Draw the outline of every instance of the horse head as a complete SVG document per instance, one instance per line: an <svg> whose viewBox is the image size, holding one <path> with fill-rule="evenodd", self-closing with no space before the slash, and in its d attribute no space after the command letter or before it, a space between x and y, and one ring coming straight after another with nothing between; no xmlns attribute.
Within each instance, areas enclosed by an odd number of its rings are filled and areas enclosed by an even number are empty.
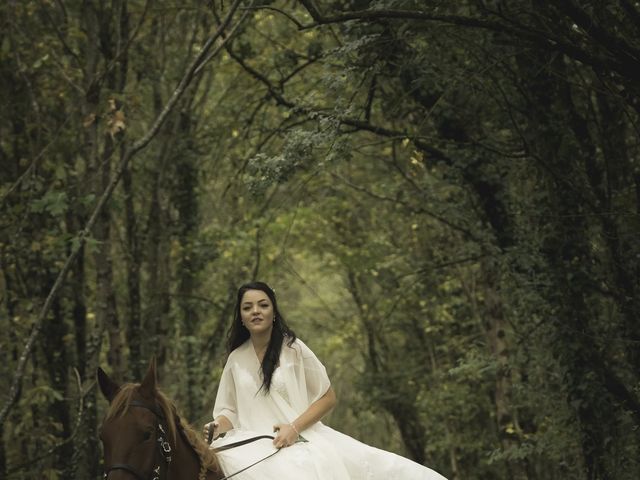
<svg viewBox="0 0 640 480"><path fill-rule="evenodd" d="M157 387L156 362L153 358L141 383L127 383L120 385L115 382L99 367L97 372L98 384L103 395L110 402L100 430L104 453L105 477L109 480L127 479L154 480L221 478L221 471L214 454L189 425L182 424L173 404Z"/></svg>

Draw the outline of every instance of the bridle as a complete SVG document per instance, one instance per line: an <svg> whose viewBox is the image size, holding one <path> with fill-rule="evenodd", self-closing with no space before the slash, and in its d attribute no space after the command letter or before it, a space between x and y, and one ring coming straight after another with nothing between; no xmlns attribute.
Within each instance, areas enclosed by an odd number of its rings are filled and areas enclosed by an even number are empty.
<svg viewBox="0 0 640 480"><path fill-rule="evenodd" d="M167 435L165 426L166 420L163 414L156 408L139 401L132 400L128 406L144 408L152 412L156 417L157 421L154 436L156 440L157 447L154 451L154 459L152 472L146 476L138 471L135 467L125 463L115 463L110 466L105 468L104 479L106 480L111 472L115 470L124 470L132 474L137 480L160 480L166 477L168 467L172 459L171 454L172 451L171 446L166 439ZM167 468L161 468L165 464Z"/></svg>
<svg viewBox="0 0 640 480"><path fill-rule="evenodd" d="M133 400L129 403L129 407L137 407L144 408L152 412L156 416L157 422L154 437L157 437L156 441L157 447L154 452L153 468L151 473L146 476L138 471L135 467L125 463L115 463L105 469L103 478L107 480L109 473L115 470L124 470L131 474L138 480L159 480L166 478L169 465L172 459L171 454L172 451L171 446L165 438L167 436L165 427L163 425L166 421L164 415L156 408L139 401ZM245 445L261 439L275 439L270 435L262 435L225 445L216 449L217 452ZM279 449L272 453L252 464L221 479L226 480L239 474L278 453L282 449ZM167 468L162 469L163 462L159 460L161 456Z"/></svg>

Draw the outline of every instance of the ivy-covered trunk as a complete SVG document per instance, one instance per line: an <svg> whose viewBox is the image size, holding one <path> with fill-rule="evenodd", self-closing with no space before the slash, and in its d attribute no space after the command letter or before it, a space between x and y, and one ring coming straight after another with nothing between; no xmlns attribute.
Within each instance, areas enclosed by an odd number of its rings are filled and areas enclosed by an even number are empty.
<svg viewBox="0 0 640 480"><path fill-rule="evenodd" d="M545 178L543 185L548 193L548 232L543 245L543 253L548 265L551 282L545 296L549 302L551 316L547 320L553 326L554 336L549 343L559 363L559 372L563 376L567 403L575 415L585 469L584 478L589 480L615 478L615 470L607 460L612 454L610 440L615 433L619 407L606 386L608 371L605 361L606 352L601 352L593 340L593 312L587 302L587 293L591 288L593 264L589 246L590 235L588 198L575 180L584 176L579 160L571 147L577 139L563 132L558 126L566 122L572 107L564 101L563 92L564 84L549 73L549 67L563 73L562 59L541 55L521 59L520 66L526 87L530 118L526 132L532 150L531 154L539 163L541 173Z"/></svg>
<svg viewBox="0 0 640 480"><path fill-rule="evenodd" d="M175 189L173 201L180 217L180 227L177 232L177 239L180 246L178 263L176 272L177 294L177 305L179 313L179 328L186 341L183 352L185 364L183 372L185 379L183 388L188 392L186 409L189 417L196 416L198 409L198 392L202 388L198 381L197 369L199 349L194 344L200 321L198 310L197 291L200 268L200 248L197 235L200 217L198 195L199 185L192 140L193 132L192 120L187 112L183 112L178 122L177 134L180 139L178 146L173 152L176 177Z"/></svg>

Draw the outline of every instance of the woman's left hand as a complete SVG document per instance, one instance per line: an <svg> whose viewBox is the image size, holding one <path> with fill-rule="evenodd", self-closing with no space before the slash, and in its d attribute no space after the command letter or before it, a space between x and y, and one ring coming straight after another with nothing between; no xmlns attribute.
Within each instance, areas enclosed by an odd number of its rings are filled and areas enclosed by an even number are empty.
<svg viewBox="0 0 640 480"><path fill-rule="evenodd" d="M273 443L276 448L282 448L290 446L294 444L297 440L299 435L293 427L289 424L279 424L274 426L274 431L276 434Z"/></svg>

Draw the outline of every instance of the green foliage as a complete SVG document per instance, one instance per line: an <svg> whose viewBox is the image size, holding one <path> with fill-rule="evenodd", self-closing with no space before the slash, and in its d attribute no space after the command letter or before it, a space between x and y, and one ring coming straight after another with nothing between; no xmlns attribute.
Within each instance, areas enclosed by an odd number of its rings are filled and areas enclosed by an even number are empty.
<svg viewBox="0 0 640 480"><path fill-rule="evenodd" d="M299 29L292 19L307 25L314 20L300 2L269 1L253 3L278 9L253 9L235 39L203 69L151 144L137 156L97 223L49 314L19 400L3 429L0 477L93 478L99 475L95 427L105 406L89 389L78 438L29 466L26 462L68 438L76 416L74 367L87 387L98 363L133 381L153 353L159 360L162 385L196 426L208 420L225 354L224 338L238 285L255 277L273 284L291 326L325 362L341 401L327 422L364 441L424 461L452 479L637 479L640 366L638 315L638 113L636 7L628 2L612 5L562 2L534 7L519 2L317 1L311 2L329 18L350 11L385 12L384 17L353 19ZM122 2L102 5L27 1L2 5L0 15L8 27L0 39L0 84L4 108L0 117L0 299L1 388L6 391L34 317L96 204L123 151L151 125L195 53L216 26L213 10L225 14L229 2L155 2L142 19L145 1L126 2L129 30L124 29ZM34 443L26 433L35 430L48 433ZM125 125L124 133L114 134L114 123Z"/></svg>
<svg viewBox="0 0 640 480"><path fill-rule="evenodd" d="M33 213L41 213L46 212L54 216L59 216L66 212L68 204L67 196L66 192L56 192L48 191L42 198L31 203L30 207Z"/></svg>

